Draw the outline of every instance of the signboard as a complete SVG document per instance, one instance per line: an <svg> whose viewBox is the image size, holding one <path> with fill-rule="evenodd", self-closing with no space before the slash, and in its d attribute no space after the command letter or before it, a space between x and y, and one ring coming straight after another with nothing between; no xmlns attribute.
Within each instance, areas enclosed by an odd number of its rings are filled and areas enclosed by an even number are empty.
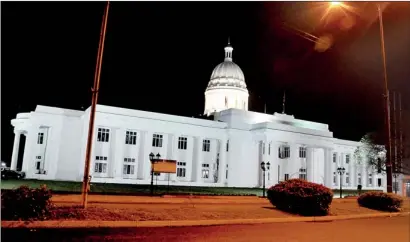
<svg viewBox="0 0 410 242"><path fill-rule="evenodd" d="M152 164L153 171L156 173L176 173L177 160L155 160Z"/></svg>

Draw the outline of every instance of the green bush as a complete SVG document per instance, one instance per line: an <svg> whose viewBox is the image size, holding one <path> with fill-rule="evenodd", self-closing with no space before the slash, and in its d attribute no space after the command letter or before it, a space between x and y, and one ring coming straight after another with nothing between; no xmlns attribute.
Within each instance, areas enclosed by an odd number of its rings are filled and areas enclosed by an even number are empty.
<svg viewBox="0 0 410 242"><path fill-rule="evenodd" d="M281 183L280 183L268 189L267 193L269 201L277 208L281 210L306 216L320 216L327 215L329 212L331 203L333 198L333 194L332 190L324 186L299 179L292 179Z"/></svg>
<svg viewBox="0 0 410 242"><path fill-rule="evenodd" d="M403 201L403 199L399 196L394 194L390 194L382 192L368 192L363 194L357 199L358 203L360 206L383 211L388 211L392 212L396 211L400 211Z"/></svg>
<svg viewBox="0 0 410 242"><path fill-rule="evenodd" d="M2 191L1 196L1 216L2 220L30 220L35 219L44 220L50 213L50 209L52 208L51 197L51 191L47 189L45 185L44 185L39 188L35 189L31 189L26 186L21 186L17 189L9 190Z"/></svg>

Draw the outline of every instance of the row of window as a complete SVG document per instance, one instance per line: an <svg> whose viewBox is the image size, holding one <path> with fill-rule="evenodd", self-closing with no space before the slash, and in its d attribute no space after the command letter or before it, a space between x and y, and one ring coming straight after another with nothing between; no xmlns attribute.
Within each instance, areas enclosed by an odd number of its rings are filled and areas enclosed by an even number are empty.
<svg viewBox="0 0 410 242"><path fill-rule="evenodd" d="M98 128L97 141L100 142L109 142L109 129L103 128ZM126 133L125 144L136 145L137 136L137 132L131 131L126 131ZM153 134L152 145L154 147L162 147L163 145L163 135L159 134ZM178 149L185 150L187 149L187 141L188 141L187 137L179 137L178 140ZM203 142L202 147L202 151L206 152L210 152L210 149L211 143L209 139L204 139ZM229 149L229 140L226 147L226 151L230 150ZM42 141L42 135L41 137L41 143ZM40 137L39 135L39 139L40 141Z"/></svg>
<svg viewBox="0 0 410 242"><path fill-rule="evenodd" d="M345 163L348 164L350 163L350 154L346 154L345 157ZM337 153L333 153L333 163L337 163Z"/></svg>
<svg viewBox="0 0 410 242"><path fill-rule="evenodd" d="M344 174L345 178L345 184L350 184L350 177L348 172ZM368 185L371 186L373 182L373 178L372 174L368 174ZM361 173L358 173L357 176L357 180L358 184L360 185L362 184L362 180ZM335 185L337 181L337 177L336 172L333 172L333 182ZM381 186L381 182L380 181L378 185ZM378 180L381 181L381 179Z"/></svg>

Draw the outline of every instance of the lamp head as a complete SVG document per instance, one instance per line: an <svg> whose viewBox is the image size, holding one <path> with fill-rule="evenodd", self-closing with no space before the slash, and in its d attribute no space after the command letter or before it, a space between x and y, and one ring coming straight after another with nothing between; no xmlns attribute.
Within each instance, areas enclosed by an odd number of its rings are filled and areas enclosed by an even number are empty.
<svg viewBox="0 0 410 242"><path fill-rule="evenodd" d="M151 152L149 155L150 160L153 160L154 158L154 154Z"/></svg>

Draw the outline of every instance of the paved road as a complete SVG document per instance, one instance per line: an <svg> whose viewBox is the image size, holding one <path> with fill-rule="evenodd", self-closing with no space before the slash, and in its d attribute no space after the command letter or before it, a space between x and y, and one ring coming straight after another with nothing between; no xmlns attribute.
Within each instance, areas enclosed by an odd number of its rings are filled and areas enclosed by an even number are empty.
<svg viewBox="0 0 410 242"><path fill-rule="evenodd" d="M409 242L410 220L410 216L400 217L369 219L351 220L316 223L281 223L254 225L240 225L197 227L159 228L106 229L68 229L52 230L46 229L42 230L30 231L26 229L2 229L2 241L118 241L179 241L222 241L226 242L233 241L237 242L246 241L256 241L260 242L267 241L290 242L317 242L321 241L330 242L356 242L364 242L368 241L377 242L384 242L388 241L401 242Z"/></svg>

